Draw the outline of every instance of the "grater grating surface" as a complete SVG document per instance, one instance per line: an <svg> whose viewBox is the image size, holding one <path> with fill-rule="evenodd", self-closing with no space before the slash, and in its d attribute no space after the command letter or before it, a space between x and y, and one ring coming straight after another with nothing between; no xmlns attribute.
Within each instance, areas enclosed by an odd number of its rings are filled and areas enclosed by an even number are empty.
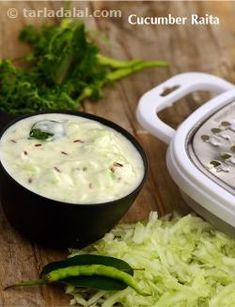
<svg viewBox="0 0 235 307"><path fill-rule="evenodd" d="M193 72L180 74L173 77L149 91L142 96L138 105L137 113L137 117L142 126L148 131L166 143L170 145L167 154L167 167L173 179L183 193L184 198L191 208L203 217L221 230L233 235L235 235L235 85L217 77L202 73ZM184 121L176 131L159 118L159 112L177 102L190 93L201 90L212 92L218 94L199 108ZM168 95L162 96L164 89L173 87L176 85L180 86L177 89Z"/></svg>
<svg viewBox="0 0 235 307"><path fill-rule="evenodd" d="M188 147L190 156L194 162L200 169L214 180L235 195L235 101L228 104L206 119L200 126L191 136L189 139Z"/></svg>

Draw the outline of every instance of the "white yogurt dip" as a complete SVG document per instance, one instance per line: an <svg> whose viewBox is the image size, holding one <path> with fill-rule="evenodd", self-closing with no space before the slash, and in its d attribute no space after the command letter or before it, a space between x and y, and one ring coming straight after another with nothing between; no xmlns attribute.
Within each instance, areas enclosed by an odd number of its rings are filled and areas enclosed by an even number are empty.
<svg viewBox="0 0 235 307"><path fill-rule="evenodd" d="M25 118L10 126L4 133L0 141L0 156L1 162L6 171L19 183L33 192L51 199L71 203L81 203L86 204L106 202L124 197L136 188L142 180L144 175L144 164L141 156L132 143L124 136L115 130L96 121L74 115L55 113L37 115Z"/></svg>

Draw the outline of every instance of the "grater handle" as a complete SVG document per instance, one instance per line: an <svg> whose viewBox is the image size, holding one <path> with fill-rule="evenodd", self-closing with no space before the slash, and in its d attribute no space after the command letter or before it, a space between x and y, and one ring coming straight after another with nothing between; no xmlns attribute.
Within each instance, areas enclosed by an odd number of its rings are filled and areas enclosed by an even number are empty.
<svg viewBox="0 0 235 307"><path fill-rule="evenodd" d="M193 72L191 73L184 73L176 75L144 94L141 98L138 105L136 114L139 122L146 130L166 143L169 144L175 132L175 130L166 124L158 117L157 113L167 107L169 107L180 99L193 92L199 90L210 91L219 94L235 88L233 84L226 81L218 77L204 73ZM167 91L171 91L168 95Z"/></svg>

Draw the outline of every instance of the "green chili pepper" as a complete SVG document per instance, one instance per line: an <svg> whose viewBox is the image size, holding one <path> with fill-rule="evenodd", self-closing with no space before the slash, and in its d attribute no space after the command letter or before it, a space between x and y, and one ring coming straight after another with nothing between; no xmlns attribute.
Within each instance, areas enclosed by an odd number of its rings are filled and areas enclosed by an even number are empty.
<svg viewBox="0 0 235 307"><path fill-rule="evenodd" d="M148 295L147 293L143 292L133 277L134 271L129 264L122 260L113 257L94 255L89 255L85 254L75 256L62 261L54 262L50 263L44 267L40 275L41 279L29 281L24 281L6 288L25 286L31 286L56 282L64 283L78 287L82 287L106 290L122 290L129 286L133 288L137 292L142 295Z"/></svg>
<svg viewBox="0 0 235 307"><path fill-rule="evenodd" d="M123 282L134 289L136 292L142 295L150 295L142 291L138 284L131 275L128 274L113 267L111 267L103 265L96 264L94 265L87 265L71 266L66 268L62 268L57 270L52 271L44 277L48 282L54 282L62 280L68 277L77 276L102 276L111 278L119 280Z"/></svg>
<svg viewBox="0 0 235 307"><path fill-rule="evenodd" d="M4 290L11 289L9 288L22 287L27 287L46 284L49 282L46 280L42 279L39 279L35 280L23 281L16 284L10 285L5 287Z"/></svg>
<svg viewBox="0 0 235 307"><path fill-rule="evenodd" d="M40 275L40 277L47 274L52 271L56 270L60 268L64 268L70 266L85 265L100 264L108 266L114 267L119 270L123 271L133 276L134 272L133 268L126 262L120 259L113 257L107 256L103 256L92 254L84 254L80 255L77 255L66 259L61 261L52 262L46 265L43 269Z"/></svg>

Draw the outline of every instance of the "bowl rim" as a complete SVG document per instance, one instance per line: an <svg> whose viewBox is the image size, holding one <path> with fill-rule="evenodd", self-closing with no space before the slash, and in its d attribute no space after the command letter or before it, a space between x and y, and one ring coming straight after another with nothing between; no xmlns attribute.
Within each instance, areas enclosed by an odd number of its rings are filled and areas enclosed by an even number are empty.
<svg viewBox="0 0 235 307"><path fill-rule="evenodd" d="M31 193L35 196L51 202L57 205L64 206L76 206L87 208L100 206L101 207L109 206L118 202L122 202L127 198L134 196L141 190L147 178L148 173L149 169L149 165L146 153L143 148L139 142L132 134L122 127L111 120L105 118L91 113L80 111L75 111L52 110L48 111L41 111L23 115L17 116L13 119L9 121L6 125L4 125L0 132L0 142L5 132L13 125L18 122L26 118L32 117L43 114L65 114L72 115L89 119L96 121L106 126L111 128L120 133L129 140L141 156L143 163L144 167L144 171L143 176L141 180L137 186L129 193L122 197L109 201L94 203L75 203L58 200L51 198L45 196L37 193L29 189L20 183L12 177L3 165L0 159L0 164L2 168L8 177L17 185Z"/></svg>

